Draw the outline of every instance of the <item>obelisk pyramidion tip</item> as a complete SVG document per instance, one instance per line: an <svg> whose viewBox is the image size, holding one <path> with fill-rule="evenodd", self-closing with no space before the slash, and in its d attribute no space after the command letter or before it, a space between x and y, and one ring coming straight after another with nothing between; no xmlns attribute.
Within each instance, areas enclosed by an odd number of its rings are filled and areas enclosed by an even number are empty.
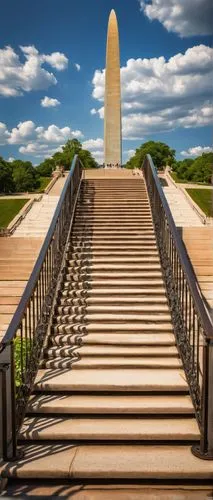
<svg viewBox="0 0 213 500"><path fill-rule="evenodd" d="M116 13L114 9L112 9L110 13L110 17L114 17L112 16L116 17Z"/></svg>

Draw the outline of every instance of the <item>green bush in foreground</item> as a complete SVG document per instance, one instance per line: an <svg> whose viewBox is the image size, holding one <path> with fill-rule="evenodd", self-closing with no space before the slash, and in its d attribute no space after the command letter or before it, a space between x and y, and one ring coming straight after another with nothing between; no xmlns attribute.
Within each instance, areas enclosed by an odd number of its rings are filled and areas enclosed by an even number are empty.
<svg viewBox="0 0 213 500"><path fill-rule="evenodd" d="M29 339L25 339L20 337L16 337L14 343L14 353L15 375L15 383L17 388L21 386L23 382L22 378L22 374L25 374L26 370L27 355L30 355L30 343Z"/></svg>

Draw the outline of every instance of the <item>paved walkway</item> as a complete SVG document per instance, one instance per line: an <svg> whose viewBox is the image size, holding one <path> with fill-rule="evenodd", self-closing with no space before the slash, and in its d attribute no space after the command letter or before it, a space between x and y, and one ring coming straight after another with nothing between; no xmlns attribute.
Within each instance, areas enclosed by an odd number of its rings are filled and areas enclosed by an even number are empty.
<svg viewBox="0 0 213 500"><path fill-rule="evenodd" d="M68 174L65 175L65 176L58 179L54 185L49 193L42 195L41 199L33 204L31 209L12 235L13 238L22 237L31 238L36 237L41 238L45 238L51 222L63 188Z"/></svg>
<svg viewBox="0 0 213 500"><path fill-rule="evenodd" d="M161 175L161 178L164 178L167 182L168 186L163 187L164 192L174 219L175 223L177 227L203 227L203 223L201 219L190 203L182 190L180 189L181 185L177 184L176 186L170 179L169 175ZM189 187L189 185L186 186Z"/></svg>
<svg viewBox="0 0 213 500"><path fill-rule="evenodd" d="M68 172L65 172L65 173L64 177L60 177L53 186L51 190L50 190L48 194L50 197L53 196L60 196L61 193L65 183L68 176Z"/></svg>

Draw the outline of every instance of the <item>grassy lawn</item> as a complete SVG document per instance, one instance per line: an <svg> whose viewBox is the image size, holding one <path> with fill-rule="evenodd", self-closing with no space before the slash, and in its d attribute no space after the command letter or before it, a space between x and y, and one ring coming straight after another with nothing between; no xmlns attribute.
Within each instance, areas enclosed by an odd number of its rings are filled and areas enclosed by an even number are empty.
<svg viewBox="0 0 213 500"><path fill-rule="evenodd" d="M203 211L207 216L212 217L213 217L213 189L186 189L187 192L195 202Z"/></svg>
<svg viewBox="0 0 213 500"><path fill-rule="evenodd" d="M39 182L40 180L40 185L38 189L37 188L36 192L40 193L44 192L45 189L50 182L51 182L52 178L50 177L40 177Z"/></svg>
<svg viewBox="0 0 213 500"><path fill-rule="evenodd" d="M21 209L29 200L27 199L10 199L6 200L6 199L1 200L0 198L0 228L6 228L8 225Z"/></svg>

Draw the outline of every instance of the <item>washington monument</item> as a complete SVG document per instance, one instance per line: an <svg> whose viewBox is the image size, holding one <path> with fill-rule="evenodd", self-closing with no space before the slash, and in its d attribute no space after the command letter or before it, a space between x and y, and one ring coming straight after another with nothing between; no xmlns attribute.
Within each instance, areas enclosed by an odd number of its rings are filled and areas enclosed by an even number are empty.
<svg viewBox="0 0 213 500"><path fill-rule="evenodd" d="M121 98L120 75L120 61L119 36L117 18L114 10L112 10L109 19L107 40L106 59L105 95L105 109L104 132L104 156L105 166L109 165L114 166L120 166L122 161L121 146Z"/></svg>

